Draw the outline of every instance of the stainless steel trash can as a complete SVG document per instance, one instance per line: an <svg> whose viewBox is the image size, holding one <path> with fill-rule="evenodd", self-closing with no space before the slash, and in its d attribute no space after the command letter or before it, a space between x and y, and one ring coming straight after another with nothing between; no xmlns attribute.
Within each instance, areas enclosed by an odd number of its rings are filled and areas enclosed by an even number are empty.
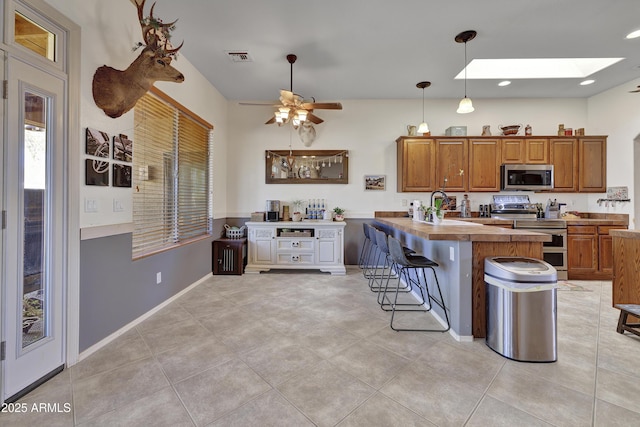
<svg viewBox="0 0 640 427"><path fill-rule="evenodd" d="M524 257L490 257L485 259L486 317L487 326L486 335L486 343L493 350L510 359L529 362L553 362L557 360L557 272L553 266L541 260Z"/></svg>

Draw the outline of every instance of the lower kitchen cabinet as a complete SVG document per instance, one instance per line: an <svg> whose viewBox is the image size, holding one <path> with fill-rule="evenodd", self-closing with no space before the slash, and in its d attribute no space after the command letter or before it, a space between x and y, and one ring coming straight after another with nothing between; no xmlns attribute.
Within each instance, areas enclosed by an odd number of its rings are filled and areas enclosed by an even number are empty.
<svg viewBox="0 0 640 427"><path fill-rule="evenodd" d="M599 279L602 280L607 280L612 278L613 270L613 251L612 238L609 234L609 229L624 229L627 227L619 226L597 226L568 226L567 231L568 279L587 280Z"/></svg>
<svg viewBox="0 0 640 427"><path fill-rule="evenodd" d="M314 220L298 222L285 221L277 222L247 222L249 254L245 273L257 273L274 269L316 269L333 274L346 274L344 263L344 232L345 222L319 221Z"/></svg>

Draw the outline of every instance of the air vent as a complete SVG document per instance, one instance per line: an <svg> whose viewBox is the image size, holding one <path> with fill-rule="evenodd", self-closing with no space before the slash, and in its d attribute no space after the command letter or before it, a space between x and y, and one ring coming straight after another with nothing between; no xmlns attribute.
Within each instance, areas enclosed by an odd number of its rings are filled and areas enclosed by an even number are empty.
<svg viewBox="0 0 640 427"><path fill-rule="evenodd" d="M225 52L231 60L233 62L253 62L253 60L249 53L246 51L225 51Z"/></svg>

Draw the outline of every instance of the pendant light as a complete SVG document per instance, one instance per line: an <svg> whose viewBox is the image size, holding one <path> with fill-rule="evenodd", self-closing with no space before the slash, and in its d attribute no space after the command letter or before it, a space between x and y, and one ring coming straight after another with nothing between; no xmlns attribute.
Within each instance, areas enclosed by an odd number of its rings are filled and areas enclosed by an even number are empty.
<svg viewBox="0 0 640 427"><path fill-rule="evenodd" d="M458 43L464 43L464 49L465 53L464 60L464 77L465 91L464 98L460 102L456 113L463 114L473 112L474 110L471 99L467 97L467 55L466 46L467 42L472 40L477 36L477 32L473 30L468 30L458 34L454 40Z"/></svg>
<svg viewBox="0 0 640 427"><path fill-rule="evenodd" d="M416 87L422 89L422 124L421 122L416 132L425 135L429 135L430 133L429 128L426 122L425 123L424 112L425 107L424 100L424 89L430 86L432 84L431 83L427 81L423 81L416 84Z"/></svg>

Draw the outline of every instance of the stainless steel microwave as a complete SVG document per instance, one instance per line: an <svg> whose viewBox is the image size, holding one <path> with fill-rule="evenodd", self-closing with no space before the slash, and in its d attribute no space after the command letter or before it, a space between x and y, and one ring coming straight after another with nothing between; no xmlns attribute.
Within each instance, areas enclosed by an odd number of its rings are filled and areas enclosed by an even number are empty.
<svg viewBox="0 0 640 427"><path fill-rule="evenodd" d="M536 165L514 164L503 164L501 167L501 190L527 190L531 191L546 190L552 190L554 187L554 181L553 177L554 173L553 165Z"/></svg>

